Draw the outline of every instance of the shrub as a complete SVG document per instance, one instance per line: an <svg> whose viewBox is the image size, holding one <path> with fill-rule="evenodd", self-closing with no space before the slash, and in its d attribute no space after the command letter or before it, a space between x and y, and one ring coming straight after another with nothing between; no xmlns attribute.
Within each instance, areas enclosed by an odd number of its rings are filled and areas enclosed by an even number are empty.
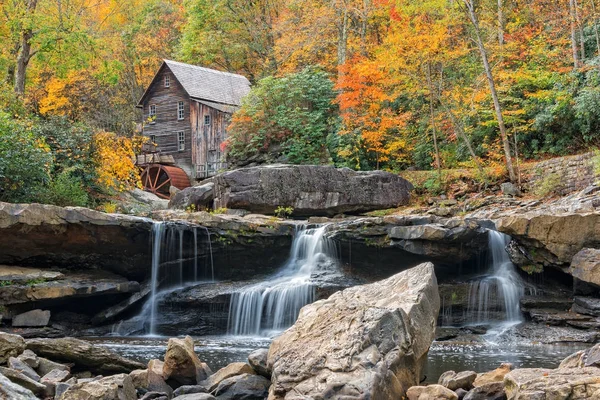
<svg viewBox="0 0 600 400"><path fill-rule="evenodd" d="M274 212L277 217L282 218L287 218L289 217L293 214L294 208L290 206L291 207L286 207L278 206L275 210Z"/></svg>
<svg viewBox="0 0 600 400"><path fill-rule="evenodd" d="M281 78L269 77L260 81L243 101L242 107L233 116L229 131L229 137L224 146L229 162L240 163L249 158L261 155L268 161L283 156L287 162L298 164L315 164L329 162L330 158L327 146L329 135L336 130L336 107L332 101L335 96L333 85L327 73L310 68L306 68L301 72L285 76Z"/></svg>
<svg viewBox="0 0 600 400"><path fill-rule="evenodd" d="M557 173L553 173L546 175L535 183L533 190L534 194L539 197L545 197L558 194L558 192L561 187L561 176Z"/></svg>
<svg viewBox="0 0 600 400"><path fill-rule="evenodd" d="M12 202L31 202L37 200L45 185L49 182L53 159L49 149L44 140L32 131L32 122L15 120L8 114L0 111L0 200Z"/></svg>
<svg viewBox="0 0 600 400"><path fill-rule="evenodd" d="M82 179L74 175L72 170L67 169L55 176L41 196L40 201L44 203L57 205L58 206L77 206L84 207L89 205L89 197L88 193L85 189Z"/></svg>

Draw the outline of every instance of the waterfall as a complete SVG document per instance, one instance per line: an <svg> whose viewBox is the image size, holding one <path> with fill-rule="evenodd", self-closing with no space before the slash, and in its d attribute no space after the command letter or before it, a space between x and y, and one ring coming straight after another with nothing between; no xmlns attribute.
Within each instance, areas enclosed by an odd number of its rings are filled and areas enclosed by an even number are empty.
<svg viewBox="0 0 600 400"><path fill-rule="evenodd" d="M163 234L165 230L165 223L161 222L154 222L152 226L152 253L151 276L151 291L149 300L150 308L149 334L154 335L155 333L156 298L158 287L160 263L160 257Z"/></svg>
<svg viewBox="0 0 600 400"><path fill-rule="evenodd" d="M301 308L315 300L315 288L310 278L324 267L335 264L336 249L333 243L324 236L327 229L326 225L313 229L303 229L298 232L293 242L289 258L278 274L262 283L250 286L239 292L233 294L231 299L228 322L228 331L235 335L258 335L272 331L279 331L292 325L295 321Z"/></svg>
<svg viewBox="0 0 600 400"><path fill-rule="evenodd" d="M208 240L206 262L210 262L210 272L206 266L204 273L198 273L198 236L196 227L191 228L186 225L155 221L152 226L151 237L151 265L150 288L149 296L138 315L128 320L118 322L112 326L112 335L127 335L144 331L150 335L157 335L157 322L160 317L158 304L164 296L172 291L193 283L210 280L214 281L214 272L212 248L210 241L210 232L205 228Z"/></svg>
<svg viewBox="0 0 600 400"><path fill-rule="evenodd" d="M468 308L468 314L475 317L471 322L488 322L493 318L492 313L499 311L504 312L504 322L521 322L520 299L524 294L524 285L505 249L510 240L510 236L490 230L488 234L489 249L491 257L491 265L488 273L482 278L471 284L469 293Z"/></svg>

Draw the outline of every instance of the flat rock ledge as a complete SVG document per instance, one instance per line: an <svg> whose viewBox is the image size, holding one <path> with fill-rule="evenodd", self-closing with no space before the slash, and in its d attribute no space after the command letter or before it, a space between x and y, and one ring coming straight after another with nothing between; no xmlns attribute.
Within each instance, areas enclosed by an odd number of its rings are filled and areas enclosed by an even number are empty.
<svg viewBox="0 0 600 400"><path fill-rule="evenodd" d="M269 394L269 400L314 398L375 399L385 400L403 398L408 388L417 384L420 378L422 365L433 340L440 302L435 274L431 263L425 263L379 282L362 286L353 287L337 293L325 300L318 301L303 308L295 325L273 341L268 354L268 368L272 370L272 383Z"/></svg>

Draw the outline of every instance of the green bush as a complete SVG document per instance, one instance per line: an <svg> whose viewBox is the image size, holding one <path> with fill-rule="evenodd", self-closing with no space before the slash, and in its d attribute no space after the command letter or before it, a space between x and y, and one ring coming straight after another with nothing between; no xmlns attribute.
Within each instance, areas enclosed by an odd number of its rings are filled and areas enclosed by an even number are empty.
<svg viewBox="0 0 600 400"><path fill-rule="evenodd" d="M54 178L40 197L40 202L48 204L53 204L59 206L79 206L84 207L89 204L89 197L88 193L85 189L82 179L74 175L72 170L67 169L58 174Z"/></svg>
<svg viewBox="0 0 600 400"><path fill-rule="evenodd" d="M7 113L0 111L0 201L17 202L32 202L37 200L50 180L50 174L53 163L53 157L43 138L35 134L31 128L34 124L30 121L15 120Z"/></svg>
<svg viewBox="0 0 600 400"><path fill-rule="evenodd" d="M260 81L243 101L242 107L234 115L228 132L229 137L225 144L228 160L235 164L258 155L263 155L266 161L273 161L283 156L286 161L295 164L316 164L329 162L328 137L337 130L337 107L334 103L335 93L332 82L327 73L311 68L307 68L300 72L279 78L268 77Z"/></svg>

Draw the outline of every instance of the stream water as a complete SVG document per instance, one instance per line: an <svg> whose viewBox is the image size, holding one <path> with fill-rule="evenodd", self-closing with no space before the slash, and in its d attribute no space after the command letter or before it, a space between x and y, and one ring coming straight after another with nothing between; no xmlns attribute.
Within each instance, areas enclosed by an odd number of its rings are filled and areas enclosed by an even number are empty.
<svg viewBox="0 0 600 400"><path fill-rule="evenodd" d="M278 273L258 284L248 286L233 294L229 307L228 335L195 337L198 356L216 370L232 362L245 361L250 352L259 348L268 348L272 336L293 324L301 307L315 300L315 280L338 269L336 245L325 236L327 225L311 229L300 228L296 233L288 260ZM522 322L519 301L525 290L524 285L505 249L510 237L494 231L489 231L489 248L490 258L485 272L470 284L466 324L485 324L490 328L482 343L471 344L434 341L424 373L426 383L436 382L440 374L448 370L464 370L487 371L495 368L504 362L511 362L517 367L541 367L554 368L567 356L587 346L582 344L554 345L496 342L508 328ZM157 335L155 322L161 297L173 290L202 281L215 281L211 247L202 269L198 263L198 229L193 228L189 245L194 247L190 267L185 267L184 258L185 227L155 223L152 238L152 275L150 296L139 315L128 322L143 325L146 337L124 337L119 324L113 332L115 337L92 338L92 340L123 355L142 361L163 357L168 339ZM210 247L210 232L206 230L208 241ZM141 332L138 327L131 332Z"/></svg>

